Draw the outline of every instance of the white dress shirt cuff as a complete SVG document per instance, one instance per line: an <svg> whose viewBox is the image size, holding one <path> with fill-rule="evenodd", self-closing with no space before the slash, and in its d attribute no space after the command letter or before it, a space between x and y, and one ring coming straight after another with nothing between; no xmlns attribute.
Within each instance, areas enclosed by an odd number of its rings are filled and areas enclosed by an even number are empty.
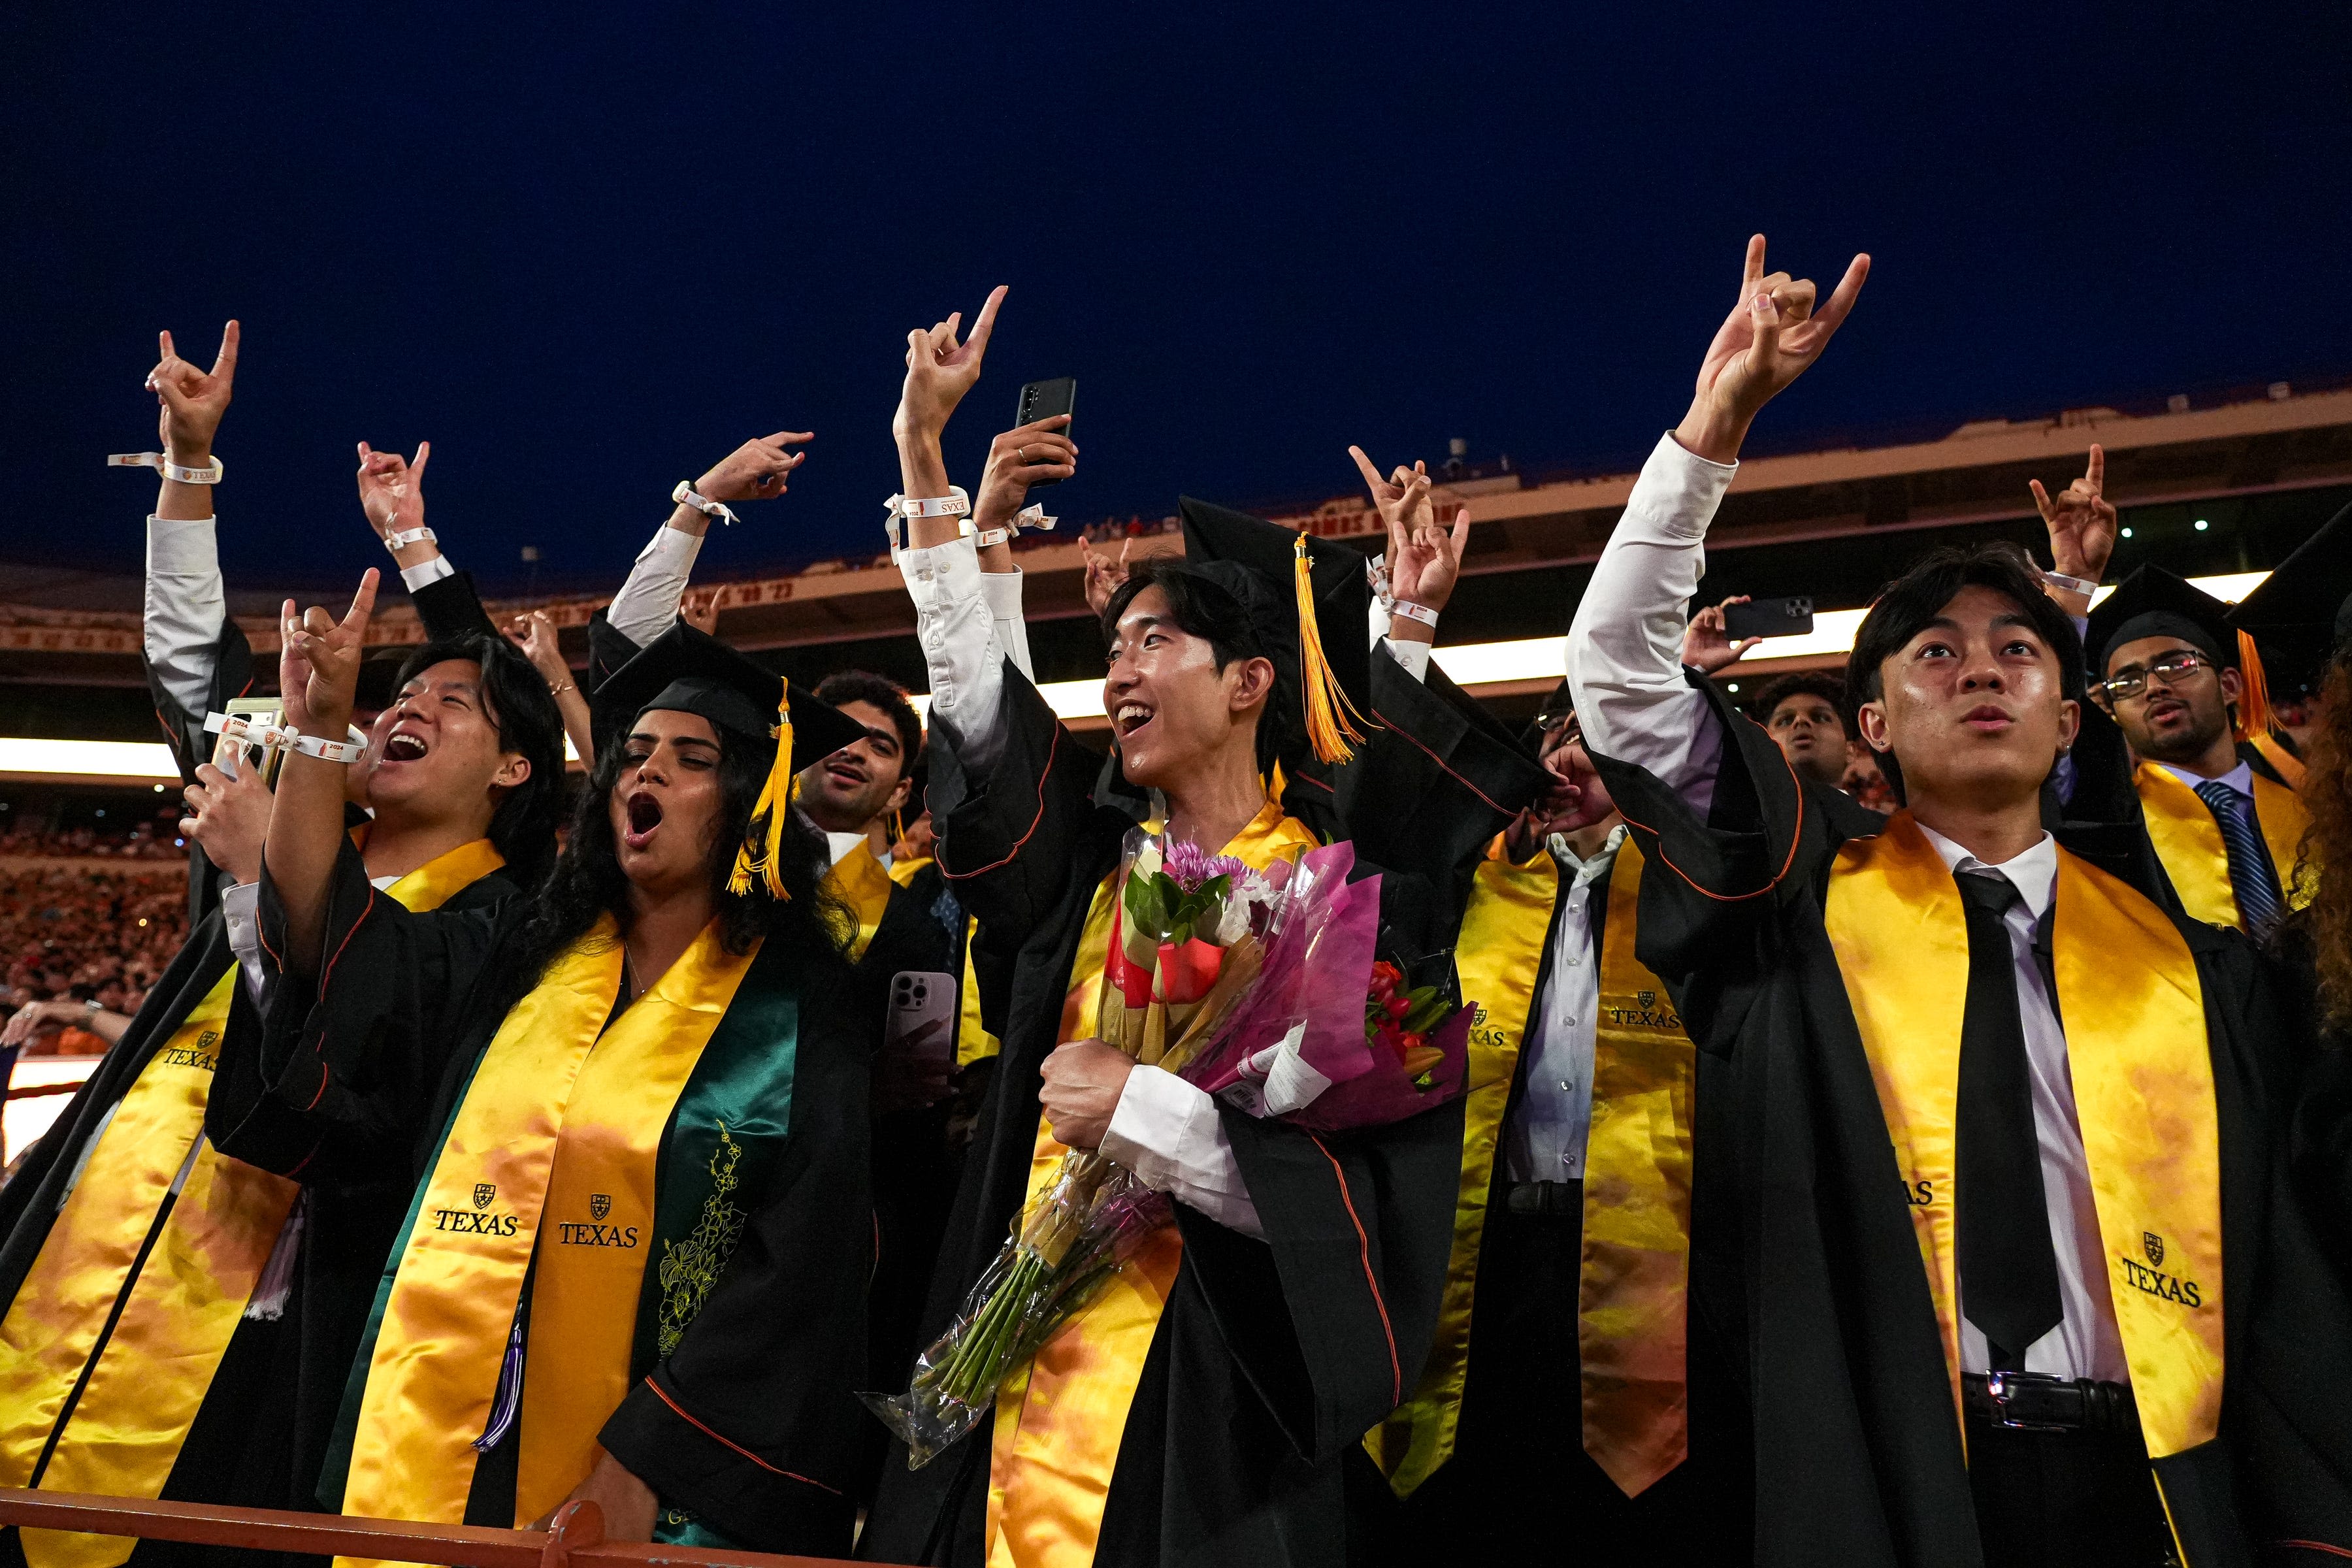
<svg viewBox="0 0 2352 1568"><path fill-rule="evenodd" d="M206 711L226 605L218 562L214 519L169 520L149 515L142 639L144 654L167 694L184 710L200 716Z"/></svg>
<svg viewBox="0 0 2352 1568"><path fill-rule="evenodd" d="M1035 677L1026 637L1023 573L1017 565L1009 573L980 572L979 586L990 607L993 630L1004 653L1034 684Z"/></svg>
<svg viewBox="0 0 2352 1568"><path fill-rule="evenodd" d="M1425 683L1432 653L1432 645L1414 641L1400 641L1383 638L1383 644L1391 656L1417 682Z"/></svg>
<svg viewBox="0 0 2352 1568"><path fill-rule="evenodd" d="M607 609L607 619L614 629L642 648L664 635L677 619L680 603L703 538L664 524L636 558L626 581Z"/></svg>
<svg viewBox="0 0 2352 1568"><path fill-rule="evenodd" d="M933 547L903 549L898 563L918 616L918 632L930 685L929 721L945 724L956 739L961 767L969 774L979 774L993 763L1002 750L1004 654L995 632L994 614L983 585L990 574L980 573L975 542L967 535Z"/></svg>
<svg viewBox="0 0 2352 1568"><path fill-rule="evenodd" d="M1212 1097L1177 1076L1156 1068L1139 1066L1129 1073L1100 1151L1135 1173L1148 1187L1168 1194L1228 1228L1261 1240L1265 1236Z"/></svg>
<svg viewBox="0 0 2352 1568"><path fill-rule="evenodd" d="M400 568L404 586L413 593L455 574L455 570L446 556L437 554L415 564Z"/></svg>
<svg viewBox="0 0 2352 1568"><path fill-rule="evenodd" d="M231 948L243 973L249 995L257 1006L261 1004L264 973L257 921L258 882L235 884L222 893L222 910Z"/></svg>

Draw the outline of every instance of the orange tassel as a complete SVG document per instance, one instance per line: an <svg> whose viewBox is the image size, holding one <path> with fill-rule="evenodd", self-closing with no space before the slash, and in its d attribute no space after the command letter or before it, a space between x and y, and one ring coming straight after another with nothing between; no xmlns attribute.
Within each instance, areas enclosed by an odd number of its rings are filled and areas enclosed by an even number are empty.
<svg viewBox="0 0 2352 1568"><path fill-rule="evenodd" d="M740 896L750 894L754 876L761 877L772 897L782 902L790 900L781 869L782 840L797 780L792 770L793 731L787 682L779 695L778 723L770 729L776 744L771 766L728 880L728 891Z"/></svg>
<svg viewBox="0 0 2352 1568"><path fill-rule="evenodd" d="M2241 628L2237 633L2242 689L2238 708L2236 739L2251 742L2292 789L2301 790L2305 777L2305 765L2281 744L2273 732L2276 721L2267 688L2266 675L2255 641L2249 633Z"/></svg>
<svg viewBox="0 0 2352 1568"><path fill-rule="evenodd" d="M1345 763L1353 758L1351 743L1363 744L1366 738L1350 719L1369 726L1371 722L1354 708L1331 668L1321 643L1317 619L1307 537L1302 532L1296 539L1294 577L1299 627L1305 722L1314 756L1325 763Z"/></svg>

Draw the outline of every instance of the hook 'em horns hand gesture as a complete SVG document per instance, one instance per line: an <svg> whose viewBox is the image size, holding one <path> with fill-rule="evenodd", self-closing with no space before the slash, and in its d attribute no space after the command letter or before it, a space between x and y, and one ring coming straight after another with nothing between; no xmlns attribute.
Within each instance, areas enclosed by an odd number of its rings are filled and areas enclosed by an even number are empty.
<svg viewBox="0 0 2352 1568"><path fill-rule="evenodd" d="M1766 238L1759 233L1748 240L1739 298L1706 352L1689 413L1675 433L1677 440L1693 454L1720 463L1732 463L1756 414L1819 358L1852 308L1869 273L1870 257L1856 255L1827 301L1816 309L1817 285L1811 279L1765 270Z"/></svg>

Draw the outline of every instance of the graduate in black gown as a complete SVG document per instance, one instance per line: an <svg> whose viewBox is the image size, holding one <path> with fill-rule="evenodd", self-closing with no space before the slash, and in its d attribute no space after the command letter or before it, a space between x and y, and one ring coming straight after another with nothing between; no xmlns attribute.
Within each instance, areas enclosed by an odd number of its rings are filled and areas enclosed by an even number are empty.
<svg viewBox="0 0 2352 1568"><path fill-rule="evenodd" d="M292 1184L225 1156L205 1130L212 1108L238 1095L226 1042L259 1028L252 907L269 800L257 748L234 776L218 765L205 720L252 686L252 661L242 630L225 614L213 542L213 489L167 472L150 530L149 685L188 786L191 903L202 911L181 952L117 1044L0 1194L0 1388L8 1484L255 1506L309 1508L332 1405L380 1270L382 1242L363 1218L299 1200ZM408 653L352 783L368 874L390 897L416 908L487 908L513 894L551 861L562 764L560 734L543 682L494 636L467 589L465 600L420 605L431 642ZM234 383L236 324L208 374L170 355L150 374L171 463L202 472ZM210 1548L11 1531L0 1535L0 1561L104 1564L218 1557ZM408 1188L397 1180L375 1199L397 1219ZM409 733L402 756L384 765L383 745L395 728Z"/></svg>
<svg viewBox="0 0 2352 1568"><path fill-rule="evenodd" d="M852 1516L845 1472L856 1434L871 1224L866 1199L866 1043L844 996L841 913L818 889L818 845L782 806L797 739L822 754L856 734L835 713L689 627L679 625L608 681L600 695L636 714L599 765L555 875L539 899L496 911L415 916L373 896L333 832L332 780L289 763L272 819L263 909L266 945L281 970L251 1072L262 1089L228 1146L323 1191L403 1167L415 1184L347 1388L321 1493L349 1512L527 1526L572 1496L597 1500L614 1535L823 1553L845 1552ZM364 595L340 626L320 611L289 639L312 673L288 700L297 722L331 722L345 701L365 615Z"/></svg>
<svg viewBox="0 0 2352 1568"><path fill-rule="evenodd" d="M1766 1564L2203 1563L2340 1560L2352 1544L2352 1313L2284 1177L2285 1022L2252 946L2166 907L2131 801L2120 740L2084 702L2079 638L2036 569L2010 547L1934 553L1882 595L1858 634L1848 674L1862 732L1907 805L1892 820L1865 819L1833 792L1795 776L1771 741L1674 658L1710 517L1754 413L1816 358L1859 291L1863 258L1816 316L1811 284L1765 272L1759 236L1737 306L1707 353L1689 417L1660 444L1599 566L1570 640L1569 668L1593 760L1656 873L1643 882L1639 956L1665 980L1701 1053L1698 1160L1733 1172L1757 1463L1758 1560ZM2049 781L2071 747L2076 781L2062 819ZM2098 541L2060 572L2095 579Z"/></svg>
<svg viewBox="0 0 2352 1568"><path fill-rule="evenodd" d="M1114 595L1105 619L1113 661L1105 693L1119 754L1105 767L1062 727L1034 687L996 651L971 544L954 537L954 517L911 508L912 543L901 561L932 660L932 805L942 870L1013 964L998 1074L971 1152L926 1319L940 1329L1002 1242L1034 1179L1070 1147L1098 1147L1176 1198L1175 1215L1001 1394L995 1418L914 1471L894 1457L859 1550L877 1561L975 1564L1001 1552L1025 1563L1340 1563L1347 1553L1346 1458L1416 1375L1432 1329L1451 1224L1462 1124L1457 1104L1368 1132L1325 1138L1223 1110L1191 1086L1089 1037L1122 843L1161 791L1169 832L1259 866L1312 847L1339 819L1331 766L1308 745L1300 615L1290 571L1295 534L1187 500L1189 563L1140 568ZM906 496L948 496L936 436L979 368L948 322L914 343L899 429ZM1361 710L1368 694L1365 570L1352 552L1314 552L1310 591L1332 670ZM1383 884L1387 949L1412 957L1444 916L1432 885L1393 873ZM1281 577L1241 562L1274 536ZM983 346L997 301L992 299L970 347Z"/></svg>

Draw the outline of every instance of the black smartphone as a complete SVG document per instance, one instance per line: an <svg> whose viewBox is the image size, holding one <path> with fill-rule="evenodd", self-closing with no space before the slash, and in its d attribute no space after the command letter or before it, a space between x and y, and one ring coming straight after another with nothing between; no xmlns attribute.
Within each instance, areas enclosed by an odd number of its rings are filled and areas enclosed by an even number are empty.
<svg viewBox="0 0 2352 1568"><path fill-rule="evenodd" d="M1028 384L1021 387L1015 426L1027 426L1050 417L1074 414L1075 377L1065 376ZM1041 479L1029 486L1032 489L1061 482L1057 479ZM1070 427L1066 426L1063 427L1066 435Z"/></svg>
<svg viewBox="0 0 2352 1568"><path fill-rule="evenodd" d="M1814 629L1813 603L1808 595L1755 599L1729 606L1725 613L1727 637L1736 641L1752 637L1772 637L1808 635Z"/></svg>

